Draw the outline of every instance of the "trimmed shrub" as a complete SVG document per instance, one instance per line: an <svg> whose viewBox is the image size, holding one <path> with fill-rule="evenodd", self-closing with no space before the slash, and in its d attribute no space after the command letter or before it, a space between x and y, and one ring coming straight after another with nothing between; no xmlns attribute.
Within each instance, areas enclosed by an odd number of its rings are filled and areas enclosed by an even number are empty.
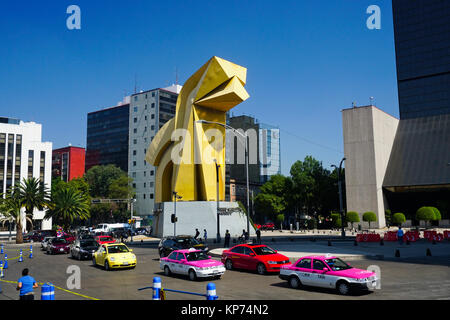
<svg viewBox="0 0 450 320"><path fill-rule="evenodd" d="M425 225L427 226L427 222L430 221L435 220L435 213L432 207L428 207L424 206L424 207L419 208L416 213L416 220L423 221L425 221Z"/></svg>
<svg viewBox="0 0 450 320"><path fill-rule="evenodd" d="M377 217L375 213L369 211L364 213L362 218L364 219L362 220L369 223L369 230L370 228L370 223L373 222L377 221Z"/></svg>
<svg viewBox="0 0 450 320"><path fill-rule="evenodd" d="M337 228L341 228L342 226L341 215L338 213L331 213L331 218L333 226L333 227Z"/></svg>
<svg viewBox="0 0 450 320"><path fill-rule="evenodd" d="M346 221L350 222L351 224L352 230L353 228L353 223L358 222L360 222L359 215L358 213L353 211L348 211L346 217Z"/></svg>
<svg viewBox="0 0 450 320"><path fill-rule="evenodd" d="M392 217L392 219L393 223L399 225L397 226L401 226L402 223L406 222L406 218L404 214L402 213L395 213Z"/></svg>
<svg viewBox="0 0 450 320"><path fill-rule="evenodd" d="M433 210L434 214L434 218L433 221L440 221L441 219L441 215L440 211L437 208L433 207L429 207Z"/></svg>

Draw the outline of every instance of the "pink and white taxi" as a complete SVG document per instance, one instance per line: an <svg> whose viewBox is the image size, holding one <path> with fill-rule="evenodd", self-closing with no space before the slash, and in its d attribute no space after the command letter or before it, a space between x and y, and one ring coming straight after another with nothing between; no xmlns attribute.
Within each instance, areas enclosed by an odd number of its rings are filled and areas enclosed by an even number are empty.
<svg viewBox="0 0 450 320"><path fill-rule="evenodd" d="M167 277L173 273L188 275L190 280L194 281L198 278L202 278L213 277L219 280L226 270L224 264L219 261L213 259L204 251L192 248L191 249L181 250L174 250L168 257L160 258L160 269L165 271L164 272Z"/></svg>
<svg viewBox="0 0 450 320"><path fill-rule="evenodd" d="M325 256L306 256L301 258L292 264L281 267L279 277L284 280L287 280L289 284L292 288L298 288L302 286L312 286L336 289L340 294L344 295L348 294L352 290L372 290L376 288L378 280L375 272L354 268L349 265L337 257L327 255Z"/></svg>

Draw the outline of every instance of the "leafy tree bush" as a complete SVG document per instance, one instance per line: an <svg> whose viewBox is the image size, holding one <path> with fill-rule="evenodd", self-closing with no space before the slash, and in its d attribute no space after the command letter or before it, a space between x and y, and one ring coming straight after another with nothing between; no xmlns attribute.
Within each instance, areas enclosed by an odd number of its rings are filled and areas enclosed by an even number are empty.
<svg viewBox="0 0 450 320"><path fill-rule="evenodd" d="M337 228L341 228L342 226L342 221L340 213L331 213L331 218L333 226L333 227Z"/></svg>
<svg viewBox="0 0 450 320"><path fill-rule="evenodd" d="M434 218L433 221L437 221L441 220L441 214L439 210L435 207L429 207L433 210L434 214Z"/></svg>
<svg viewBox="0 0 450 320"><path fill-rule="evenodd" d="M348 211L346 217L346 221L347 221L351 223L352 230L353 228L353 223L355 223L360 222L359 215L357 212L353 211Z"/></svg>
<svg viewBox="0 0 450 320"><path fill-rule="evenodd" d="M392 217L392 222L397 225L400 226L401 226L402 223L406 222L406 218L404 214L402 213L395 213Z"/></svg>
<svg viewBox="0 0 450 320"><path fill-rule="evenodd" d="M278 224L282 224L283 223L285 218L284 214L278 214L276 217L276 221Z"/></svg>
<svg viewBox="0 0 450 320"><path fill-rule="evenodd" d="M389 227L393 222L393 218L391 210L387 209L386 211L385 209L385 221L387 226Z"/></svg>
<svg viewBox="0 0 450 320"><path fill-rule="evenodd" d="M369 212L365 212L363 215L363 221L368 222L369 224L369 230L370 228L370 223L373 222L377 221L377 217L375 213L370 211Z"/></svg>
<svg viewBox="0 0 450 320"><path fill-rule="evenodd" d="M420 221L425 221L425 226L427 226L427 222L435 220L435 213L432 207L428 207L424 206L424 207L419 208L416 213L416 219Z"/></svg>

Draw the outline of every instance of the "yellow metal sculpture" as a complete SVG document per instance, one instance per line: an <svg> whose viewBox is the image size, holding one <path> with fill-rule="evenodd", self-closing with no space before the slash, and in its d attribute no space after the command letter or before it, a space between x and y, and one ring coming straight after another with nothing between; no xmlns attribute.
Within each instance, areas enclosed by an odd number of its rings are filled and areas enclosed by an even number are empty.
<svg viewBox="0 0 450 320"><path fill-rule="evenodd" d="M156 166L155 202L169 202L173 200L172 192L176 192L181 196L183 201L217 201L216 162L219 166L219 200L224 200L225 196L225 127L216 123L225 124L227 111L246 100L249 96L244 88L247 69L218 57L213 57L187 80L180 93L177 100L175 117L166 123L158 132L147 150L146 161L152 165ZM209 123L199 123L200 120L209 121Z"/></svg>

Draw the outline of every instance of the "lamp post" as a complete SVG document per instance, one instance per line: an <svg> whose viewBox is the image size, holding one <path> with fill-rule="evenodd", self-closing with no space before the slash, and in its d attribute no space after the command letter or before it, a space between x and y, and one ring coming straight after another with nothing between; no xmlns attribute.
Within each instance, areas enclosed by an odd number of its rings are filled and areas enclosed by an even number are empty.
<svg viewBox="0 0 450 320"><path fill-rule="evenodd" d="M341 224L341 233L342 237L345 237L344 218L343 204L342 193L341 173L342 169L342 164L346 159L345 157L340 161L339 168L335 165L331 165L331 167L333 167L337 169L338 179L338 184L339 200L340 206Z"/></svg>
<svg viewBox="0 0 450 320"><path fill-rule="evenodd" d="M248 142L248 138L247 133L243 134L236 129L226 124L218 122L203 120L197 120L196 123L210 124L214 124L219 125L225 128L232 130L244 139L245 139L245 145L244 143L245 150L246 172L246 176L247 198L247 234L250 235L249 230L250 229L249 218L250 201L249 190L249 161L248 156L249 158L248 149L249 149Z"/></svg>
<svg viewBox="0 0 450 320"><path fill-rule="evenodd" d="M177 221L176 214L176 205L177 199L182 199L182 197L178 195L179 194L175 191L172 192L172 193L174 197L174 217L173 221L174 225L174 238L176 235L176 219Z"/></svg>
<svg viewBox="0 0 450 320"><path fill-rule="evenodd" d="M219 209L220 205L219 200L220 202L219 195L219 171L220 165L218 164L216 159L214 159L215 164L216 168L216 191L217 209L217 229L216 242L219 243L221 242L220 231L220 218Z"/></svg>

